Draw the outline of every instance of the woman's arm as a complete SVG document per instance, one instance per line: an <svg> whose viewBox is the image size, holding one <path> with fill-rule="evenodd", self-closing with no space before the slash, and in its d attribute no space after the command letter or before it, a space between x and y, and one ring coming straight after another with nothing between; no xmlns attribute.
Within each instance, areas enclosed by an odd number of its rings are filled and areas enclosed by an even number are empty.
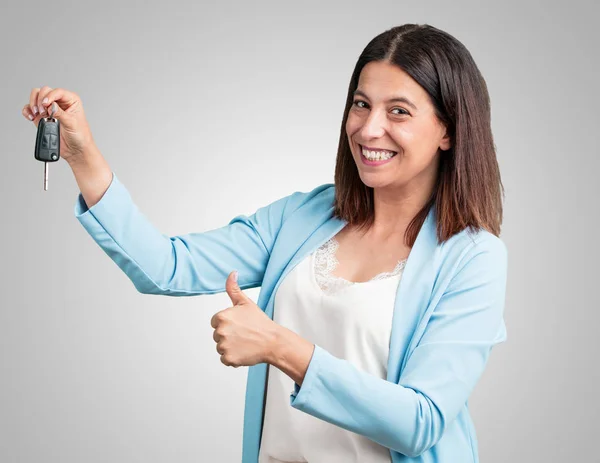
<svg viewBox="0 0 600 463"><path fill-rule="evenodd" d="M483 371L492 347L506 338L503 316L507 267L507 253L503 242L494 237L474 244L465 256L465 263L457 272L433 309L424 334L405 365L398 384L374 376L358 369L348 361L335 357L317 345L306 368L308 343L302 354L289 355L284 353L292 351L289 346L275 352L273 358L284 358L293 365L274 364L283 371L296 373L293 380L303 378L301 388L297 382L289 400L293 407L348 430L361 434L386 447L409 456L420 455L438 442L448 424L458 415Z"/></svg>
<svg viewBox="0 0 600 463"><path fill-rule="evenodd" d="M96 143L90 143L81 155L68 157L68 163L73 173L86 207L91 207L97 203L102 197L112 182L113 174L111 169L107 162L95 144Z"/></svg>
<svg viewBox="0 0 600 463"><path fill-rule="evenodd" d="M284 219L284 214L293 210L311 194L296 192L259 209L252 215L237 215L225 226L212 230L169 237L160 233L156 228L139 210L125 187L112 172L112 179L109 186L97 202L88 208L83 196L79 194L74 210L75 216L95 241L129 278L140 293L174 296L186 296L224 292L227 276L236 268L239 272L239 285L242 290L262 285L265 271L275 240ZM199 214L205 206L204 201L200 201Z"/></svg>

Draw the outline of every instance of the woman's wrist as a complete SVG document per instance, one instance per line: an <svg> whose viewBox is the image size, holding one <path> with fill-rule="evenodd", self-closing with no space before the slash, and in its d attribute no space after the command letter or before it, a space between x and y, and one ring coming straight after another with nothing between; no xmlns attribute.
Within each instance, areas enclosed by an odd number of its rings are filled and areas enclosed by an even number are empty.
<svg viewBox="0 0 600 463"><path fill-rule="evenodd" d="M83 153L69 159L68 163L72 170L81 193L88 208L90 208L100 200L112 182L113 177L112 170L98 149L95 144L90 144Z"/></svg>
<svg viewBox="0 0 600 463"><path fill-rule="evenodd" d="M311 360L314 349L314 344L303 338L296 333L280 325L276 325L274 340L268 356L267 362L280 370L294 380L298 385L302 384L306 371Z"/></svg>
<svg viewBox="0 0 600 463"><path fill-rule="evenodd" d="M88 170L95 165L97 165L102 155L99 150L94 141L92 140L84 147L81 153L64 158L71 168L72 169Z"/></svg>

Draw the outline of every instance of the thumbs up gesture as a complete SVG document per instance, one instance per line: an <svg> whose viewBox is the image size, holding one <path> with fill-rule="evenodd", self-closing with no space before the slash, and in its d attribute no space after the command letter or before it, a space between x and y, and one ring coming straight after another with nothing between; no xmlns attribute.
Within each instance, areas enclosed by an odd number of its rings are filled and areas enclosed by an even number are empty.
<svg viewBox="0 0 600 463"><path fill-rule="evenodd" d="M234 277L236 272L230 272L226 282L226 291L234 305L217 313L211 319L211 325L214 329L213 338L217 344L216 349L221 356L221 362L226 365L235 367L244 366L250 366L260 363L267 362L271 359L277 338L277 331L280 326L271 320L252 300L243 293Z"/></svg>

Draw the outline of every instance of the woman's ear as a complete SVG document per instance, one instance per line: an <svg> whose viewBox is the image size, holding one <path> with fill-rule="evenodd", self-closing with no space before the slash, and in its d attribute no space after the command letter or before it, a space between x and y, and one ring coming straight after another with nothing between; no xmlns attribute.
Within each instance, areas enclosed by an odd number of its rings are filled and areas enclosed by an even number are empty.
<svg viewBox="0 0 600 463"><path fill-rule="evenodd" d="M446 151L450 149L452 146L452 141L450 135L449 136L447 132L444 136L440 141L440 145L439 146L442 151Z"/></svg>

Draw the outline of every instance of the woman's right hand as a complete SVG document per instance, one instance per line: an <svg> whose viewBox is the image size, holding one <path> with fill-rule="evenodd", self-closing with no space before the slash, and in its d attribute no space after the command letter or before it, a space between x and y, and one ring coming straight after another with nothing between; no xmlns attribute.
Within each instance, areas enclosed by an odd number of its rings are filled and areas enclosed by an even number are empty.
<svg viewBox="0 0 600 463"><path fill-rule="evenodd" d="M78 95L73 92L60 88L53 89L47 86L40 88L33 88L30 94L29 103L24 106L22 112L25 118L32 121L37 129L41 118L50 116L60 120L60 156L70 163L83 158L84 153L95 144L86 118L81 100Z"/></svg>

